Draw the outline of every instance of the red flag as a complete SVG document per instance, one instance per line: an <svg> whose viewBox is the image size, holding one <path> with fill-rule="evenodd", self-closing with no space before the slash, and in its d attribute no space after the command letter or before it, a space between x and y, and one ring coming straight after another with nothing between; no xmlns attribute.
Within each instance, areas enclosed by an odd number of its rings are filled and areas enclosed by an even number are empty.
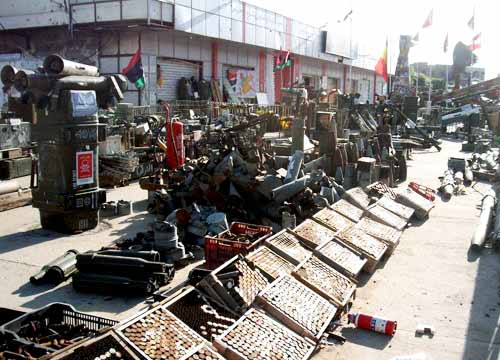
<svg viewBox="0 0 500 360"><path fill-rule="evenodd" d="M469 20L467 24L468 24L469 28L470 27L473 31L475 27L475 15L473 15L470 20Z"/></svg>
<svg viewBox="0 0 500 360"><path fill-rule="evenodd" d="M425 28L430 27L433 23L433 9L432 9L429 14L422 27Z"/></svg>
<svg viewBox="0 0 500 360"><path fill-rule="evenodd" d="M386 46L382 55L378 61L375 68L375 73L383 77L385 82L388 82L387 58L387 49L388 45L386 40Z"/></svg>
<svg viewBox="0 0 500 360"><path fill-rule="evenodd" d="M447 32L445 39L443 47L444 53L446 53L448 49L448 34Z"/></svg>
<svg viewBox="0 0 500 360"><path fill-rule="evenodd" d="M478 33L478 34L474 36L472 40L472 44L468 46L471 51L473 51L481 48L481 33Z"/></svg>

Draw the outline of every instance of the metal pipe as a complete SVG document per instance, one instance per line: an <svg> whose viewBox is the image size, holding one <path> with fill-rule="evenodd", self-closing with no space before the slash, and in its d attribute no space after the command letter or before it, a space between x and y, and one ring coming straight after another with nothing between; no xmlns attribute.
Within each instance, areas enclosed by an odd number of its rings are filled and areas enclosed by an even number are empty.
<svg viewBox="0 0 500 360"><path fill-rule="evenodd" d="M472 237L471 242L471 247L477 248L482 246L486 240L488 232L491 222L493 210L495 203L495 196L491 194L486 194L482 200L481 212L478 225Z"/></svg>
<svg viewBox="0 0 500 360"><path fill-rule="evenodd" d="M0 195L16 192L20 189L20 185L15 181L11 180L7 181L0 181Z"/></svg>
<svg viewBox="0 0 500 360"><path fill-rule="evenodd" d="M89 65L79 63L65 59L55 53L46 57L43 63L43 67L48 74L61 75L66 75L64 76L73 75L91 76L95 77L99 76L99 70L97 67Z"/></svg>
<svg viewBox="0 0 500 360"><path fill-rule="evenodd" d="M24 70L21 70L16 73L14 81L14 86L18 91L22 92L28 90L35 90L43 91L47 92L51 90L56 82L60 77L60 76L28 72Z"/></svg>

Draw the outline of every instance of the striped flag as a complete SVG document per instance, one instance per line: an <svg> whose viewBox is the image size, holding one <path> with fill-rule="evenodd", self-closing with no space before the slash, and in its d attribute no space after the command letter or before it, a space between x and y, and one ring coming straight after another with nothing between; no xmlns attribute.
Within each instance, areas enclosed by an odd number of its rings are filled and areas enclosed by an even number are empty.
<svg viewBox="0 0 500 360"><path fill-rule="evenodd" d="M383 77L385 82L387 83L388 81L387 56L388 41L386 39L386 45L384 51L382 55L378 61L375 68L375 73Z"/></svg>
<svg viewBox="0 0 500 360"><path fill-rule="evenodd" d="M468 46L471 51L473 51L481 48L481 33L478 33L478 34L474 36L472 40L472 44Z"/></svg>

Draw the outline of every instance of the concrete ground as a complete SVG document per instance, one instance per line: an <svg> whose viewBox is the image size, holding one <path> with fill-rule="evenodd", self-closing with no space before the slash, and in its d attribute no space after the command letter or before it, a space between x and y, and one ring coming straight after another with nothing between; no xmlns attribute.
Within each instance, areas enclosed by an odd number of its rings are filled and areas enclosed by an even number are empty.
<svg viewBox="0 0 500 360"><path fill-rule="evenodd" d="M145 211L147 204L147 192L134 183L126 187L112 189L107 192L107 199L117 201L121 199L133 201L133 210L132 215L102 220L96 229L76 235L69 236L42 229L40 226L38 209L27 206L0 213L0 289L0 307L28 310L39 308L53 302L63 302L72 304L79 310L118 320L126 319L148 306L144 304L144 295L127 298L75 292L70 280L55 287L48 285L34 286L29 281L29 277L38 271L43 266L70 249L75 249L79 251L96 250L108 245L119 238L132 238L137 232L146 231L148 224L153 221L153 217ZM186 279L188 273L198 262L177 271L173 281L163 288L164 292L174 288Z"/></svg>
<svg viewBox="0 0 500 360"><path fill-rule="evenodd" d="M481 193L489 189L491 185L477 184L466 196L453 197L448 203L438 199L428 222L415 224L404 232L401 243L395 252L373 275L362 277L353 310L399 321L396 335L392 338L346 326L341 332L348 340L343 346L325 346L314 359L390 359L395 356L423 353L435 360L458 359L468 360L499 359L500 340L497 334L500 318L500 254L486 249L479 253L469 252L470 239L478 220ZM146 307L140 297L128 299L91 294L75 293L69 281L55 288L47 286L35 287L28 282L29 277L43 265L69 249L86 250L99 248L123 236L131 237L146 226L145 200L147 194L136 185L109 191L108 196L111 200L127 199L136 201L134 215L102 222L97 230L74 236L64 236L40 229L38 211L30 206L0 213L0 286L0 306L27 310L34 309L55 301L69 302L80 310L120 320L128 317ZM441 152L432 149L416 152L413 161L409 162L409 180L436 187L440 184L438 178L446 169L448 156L459 156L460 144L446 141ZM420 322L435 327L435 337L416 336L415 329ZM185 280L189 267L178 273L169 288Z"/></svg>

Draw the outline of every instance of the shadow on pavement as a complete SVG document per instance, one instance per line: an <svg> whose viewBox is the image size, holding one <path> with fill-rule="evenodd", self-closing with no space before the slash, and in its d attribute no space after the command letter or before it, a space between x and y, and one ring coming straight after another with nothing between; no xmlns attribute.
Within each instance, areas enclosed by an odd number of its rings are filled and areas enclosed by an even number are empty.
<svg viewBox="0 0 500 360"><path fill-rule="evenodd" d="M491 249L482 249L480 250L469 250L467 254L467 260L470 262L478 262L478 266L475 281L475 286L469 318L469 323L466 332L463 360L491 360L500 358L500 253Z"/></svg>
<svg viewBox="0 0 500 360"><path fill-rule="evenodd" d="M341 330L341 335L345 337L347 342L353 343L362 346L375 349L382 350L386 348L391 340L391 337L373 332L357 328L346 327Z"/></svg>
<svg viewBox="0 0 500 360"><path fill-rule="evenodd" d="M3 236L0 236L0 254L8 253L19 249L29 247L43 242L52 241L68 235L60 233L53 231L39 228L35 229L16 233Z"/></svg>

